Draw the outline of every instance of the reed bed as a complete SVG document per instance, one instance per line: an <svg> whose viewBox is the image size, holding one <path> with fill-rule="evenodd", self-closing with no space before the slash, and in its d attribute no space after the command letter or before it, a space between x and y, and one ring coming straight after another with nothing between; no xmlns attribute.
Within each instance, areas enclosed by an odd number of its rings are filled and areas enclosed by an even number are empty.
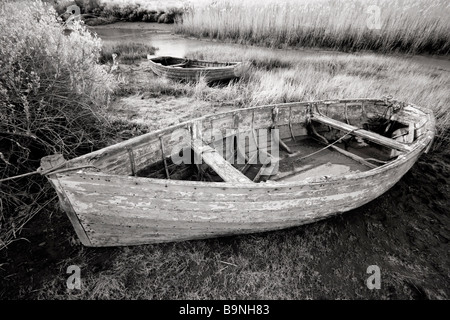
<svg viewBox="0 0 450 320"><path fill-rule="evenodd" d="M349 51L370 50L382 52L394 52L448 54L450 50L450 4L445 0L428 1L424 0L374 0L369 3L361 0L343 1L339 0L305 1L299 2L288 0L281 1L267 0L263 2L254 0L244 1L231 0L222 2L212 1L204 1L197 5L191 5L183 15L182 23L177 25L177 32L188 35L268 47L318 47Z"/></svg>

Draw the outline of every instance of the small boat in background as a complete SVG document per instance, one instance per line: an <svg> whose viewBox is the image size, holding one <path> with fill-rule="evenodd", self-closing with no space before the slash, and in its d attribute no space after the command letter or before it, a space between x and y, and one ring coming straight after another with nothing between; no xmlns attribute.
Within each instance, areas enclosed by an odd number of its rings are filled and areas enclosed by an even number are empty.
<svg viewBox="0 0 450 320"><path fill-rule="evenodd" d="M424 152L429 150L435 134L435 119L431 110L397 101L378 99L348 99L338 100L289 103L239 109L205 116L136 137L67 161L60 155L45 156L41 161L41 168L57 192L62 209L67 213L81 242L87 246L118 246L189 240L250 233L287 228L317 221L361 206L377 198L396 184ZM188 160L197 158L201 161L179 161L181 155Z"/></svg>
<svg viewBox="0 0 450 320"><path fill-rule="evenodd" d="M240 62L215 62L164 56L159 57L157 56L148 56L151 70L159 76L163 76L171 79L178 80L193 81L198 80L202 75L205 79L208 82L231 79L239 76L239 69L242 63Z"/></svg>

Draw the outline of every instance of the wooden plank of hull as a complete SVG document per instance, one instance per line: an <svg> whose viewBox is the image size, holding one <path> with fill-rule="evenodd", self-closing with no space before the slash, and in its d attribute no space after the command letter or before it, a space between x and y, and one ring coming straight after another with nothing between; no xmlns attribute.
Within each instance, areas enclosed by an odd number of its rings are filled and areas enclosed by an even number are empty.
<svg viewBox="0 0 450 320"><path fill-rule="evenodd" d="M96 243L96 237L108 234L119 236L120 240L130 244L140 238L146 233L150 236L164 236L172 240L189 237L202 237L263 231L275 228L292 226L323 218L330 214L349 210L370 201L372 197L360 197L356 199L352 197L341 203L333 203L333 206L311 207L306 199L296 206L289 209L279 210L267 210L258 212L252 211L248 212L238 211L238 215L226 212L199 212L187 210L180 212L180 217L174 219L173 211L158 209L140 211L134 207L123 208L109 205L99 202L86 213L82 210L87 203L78 195L70 194L69 198L77 199L76 207L79 212L80 218L92 243ZM382 193L382 189L378 187L377 193ZM138 225L141 230L136 230Z"/></svg>
<svg viewBox="0 0 450 320"><path fill-rule="evenodd" d="M322 196L336 195L336 190L329 188L329 184L318 182L310 182L301 186L292 186L288 188L277 188L276 183L268 187L263 185L251 184L256 188L244 188L232 187L228 184L220 183L196 183L193 185L177 184L175 180L161 185L165 180L126 177L93 173L85 174L79 174L61 175L60 179L66 183L66 187L70 190L95 194L99 197L110 198L112 194L117 194L118 191L117 186L121 186L120 196L141 198L154 198L162 200L181 200L195 202L210 202L213 197L220 202L237 202L241 201L252 203L264 200L270 201L277 200L289 200L293 198L304 198L313 197L319 194ZM339 188L339 193L346 193L351 192L365 181L369 181L374 184L374 178L368 178L362 179L354 179L350 181L336 181L332 185ZM120 197L115 202L120 202Z"/></svg>
<svg viewBox="0 0 450 320"><path fill-rule="evenodd" d="M150 242L159 242L159 240L174 241L199 238L265 231L308 223L325 217L331 214L349 210L368 202L378 195L384 192L384 184L371 190L370 196L356 198L351 197L341 204L325 205L315 208L309 208L307 199L291 209L277 210L271 209L259 212L246 212L238 211L238 217L233 220L228 211L222 212L222 219L218 221L212 221L208 218L219 213L182 211L185 218L174 221L170 219L173 215L173 211L158 210L162 217L148 217L148 213L155 212L145 210L139 214L134 207L127 207L126 211L122 208L115 206L102 205L98 202L95 207L100 213L108 213L111 222L107 223L108 219L102 215L98 216L92 209L86 214L86 219L80 208L85 204L80 197L76 197L80 218L93 245L107 245L124 244L122 245ZM116 237L116 243L102 243L98 240L108 234ZM125 212L127 216L118 215ZM139 217L133 220L130 216ZM71 199L76 195L70 195ZM140 226L140 230L135 226ZM229 217L226 221L225 217Z"/></svg>
<svg viewBox="0 0 450 320"><path fill-rule="evenodd" d="M177 79L198 80L200 76L204 76L206 80L211 81L216 80L227 79L235 77L235 74L233 70L217 71L213 71L205 69L203 70L195 70L187 72L179 72L177 68L177 70L166 70L161 74L172 79Z"/></svg>
<svg viewBox="0 0 450 320"><path fill-rule="evenodd" d="M65 192L65 188L61 186L59 181L54 175L50 175L49 179L55 190L57 194L59 201L61 209L66 213L78 237L83 245L87 246L91 246L93 245L90 240L79 218L78 212L75 211L70 200Z"/></svg>
<svg viewBox="0 0 450 320"><path fill-rule="evenodd" d="M223 197L211 196L209 201L193 201L181 198L174 200L153 198L152 196L127 196L120 194L120 187L116 187L116 194L109 197L95 193L87 193L83 191L67 191L67 196L74 201L72 205L81 212L86 211L93 213L109 215L113 212L118 216L130 217L132 215L143 217L152 217L160 219L168 218L176 220L195 219L202 217L206 219L219 219L230 222L238 219L242 220L251 219L252 222L285 219L289 216L287 211L298 209L318 209L330 207L334 208L340 205L347 205L352 206L355 201L362 198L370 198L373 194L374 184L371 182L353 186L344 193L339 188L331 194L325 196L318 192L311 196L279 200L273 197L269 200L262 197L260 201L245 202L237 200L231 201ZM377 186L392 182L390 178L379 182ZM266 215L270 212L277 213L270 217ZM66 188L70 188L70 184L66 184Z"/></svg>
<svg viewBox="0 0 450 320"><path fill-rule="evenodd" d="M269 223L265 222L261 223L212 223L199 221L188 223L184 221L172 223L167 223L163 221L151 221L145 220L137 221L133 224L121 224L106 222L104 218L95 224L96 230L89 233L93 246L109 246L132 245L155 243L179 241L227 236L277 230L314 222L322 219L327 216L306 216L301 220L289 220L276 223ZM132 237L126 236L133 233ZM122 229L126 229L121 233Z"/></svg>
<svg viewBox="0 0 450 320"><path fill-rule="evenodd" d="M263 231L303 224L322 219L334 213L347 211L362 205L379 196L395 184L414 163L420 153L415 156L388 170L374 170L378 173L358 179L352 179L321 184L315 184L318 189L310 196L308 192L300 193L303 188L311 188L308 184L297 185L293 184L263 184L257 188L260 192L254 203L238 197L231 200L226 195L218 195L222 189L215 183L194 183L196 191L185 181L175 184L171 181L167 182L166 193L172 193L172 185L177 186L176 190L194 191L204 197L204 202L190 201L189 194L183 197L182 192L174 191L178 200L170 200L158 199L158 195L152 193L155 188L150 178L147 184L141 186L141 195L123 192L129 189L125 184L116 184L115 178L131 184L135 178L112 176L108 191L101 184L94 185L87 182L83 185L73 179L76 175L57 175L60 183L86 231L92 246L130 245L135 244L184 240ZM238 186L233 188L228 185L228 189L241 194L249 193L250 187ZM291 200L281 200L276 197L277 193L291 194ZM343 185L349 185L348 189L343 190Z"/></svg>
<svg viewBox="0 0 450 320"><path fill-rule="evenodd" d="M412 149L406 145L391 139L372 132L361 129L327 117L321 116L315 113L311 119L320 123L331 126L337 129L343 130L349 132L355 130L352 134L366 139L381 145L398 150L406 152Z"/></svg>

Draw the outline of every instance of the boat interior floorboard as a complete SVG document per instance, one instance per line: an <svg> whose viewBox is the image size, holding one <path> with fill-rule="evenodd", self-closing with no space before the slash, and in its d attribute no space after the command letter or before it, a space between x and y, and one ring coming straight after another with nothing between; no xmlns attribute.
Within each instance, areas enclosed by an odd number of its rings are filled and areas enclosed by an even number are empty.
<svg viewBox="0 0 450 320"><path fill-rule="evenodd" d="M258 162L250 165L240 164L234 158L234 162L229 159L235 168L251 181L260 182L264 182L269 180L276 181L295 181L325 179L329 177L361 172L372 169L371 168L347 156L329 148L324 148L324 145L313 138L309 136L298 136L294 142L291 138L283 141L292 153L289 153L280 147L278 157L272 157L273 161L278 160L276 170L271 171L271 176L264 175L263 165L258 158ZM206 163L198 165L194 164L187 164L175 165L168 159L168 168L171 179L180 180L224 182L220 175L216 172ZM382 149L366 144L362 147L355 145L340 143L335 145L364 159L377 159L373 163L375 167L381 165L389 159L387 153ZM145 177L165 179L165 168L163 162L161 161L138 172L138 176ZM305 157L320 150L321 151L310 157ZM291 156L293 152L296 156Z"/></svg>
<svg viewBox="0 0 450 320"><path fill-rule="evenodd" d="M304 158L304 157L325 147L310 137L296 137L296 142L289 140L284 141L293 153L298 155L294 157L287 157L288 152L280 150L280 156L283 160L280 160L278 173L272 179L276 181L299 181L307 179L313 180L322 177L327 177L366 171L371 169L348 157L330 149L325 149L311 157Z"/></svg>

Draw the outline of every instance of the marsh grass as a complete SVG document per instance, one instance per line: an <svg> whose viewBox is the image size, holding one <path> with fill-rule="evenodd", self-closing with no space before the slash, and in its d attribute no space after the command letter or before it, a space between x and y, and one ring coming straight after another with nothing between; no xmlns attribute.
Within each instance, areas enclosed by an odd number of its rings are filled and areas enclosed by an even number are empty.
<svg viewBox="0 0 450 320"><path fill-rule="evenodd" d="M100 53L100 63L107 63L113 61L112 55L117 53L117 58L123 63L132 63L136 61L147 57L147 55L154 55L156 48L150 45L144 43L134 42L119 43L115 42L107 42L103 44L102 49Z"/></svg>
<svg viewBox="0 0 450 320"><path fill-rule="evenodd" d="M448 54L450 50L450 8L446 0L440 0L431 2L424 0L412 0L396 1L378 0L368 3L360 0L344 1L325 0L321 1L305 1L299 2L287 0L281 1L242 1L232 0L223 2L209 1L194 5L183 15L182 23L177 26L178 32L194 36L276 48L287 47L318 47L352 51L369 50L384 52L395 52ZM380 27L374 26L376 21L369 5L379 7Z"/></svg>

